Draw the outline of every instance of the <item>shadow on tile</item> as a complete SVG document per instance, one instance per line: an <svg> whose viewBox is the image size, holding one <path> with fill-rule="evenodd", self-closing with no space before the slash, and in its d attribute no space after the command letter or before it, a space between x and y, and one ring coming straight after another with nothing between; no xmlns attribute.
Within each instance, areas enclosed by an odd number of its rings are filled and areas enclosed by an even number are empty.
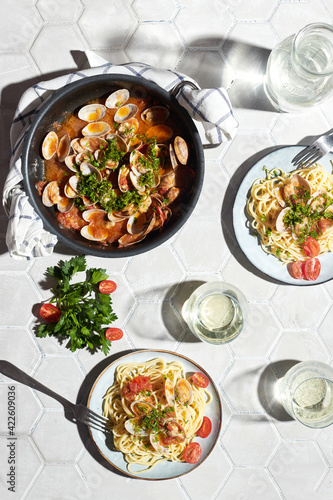
<svg viewBox="0 0 333 500"><path fill-rule="evenodd" d="M260 376L257 389L260 402L266 412L275 419L281 421L289 421L294 419L286 412L279 399L278 388L278 380L282 378L290 368L299 362L298 360L291 360L287 359L272 363L266 367Z"/></svg>

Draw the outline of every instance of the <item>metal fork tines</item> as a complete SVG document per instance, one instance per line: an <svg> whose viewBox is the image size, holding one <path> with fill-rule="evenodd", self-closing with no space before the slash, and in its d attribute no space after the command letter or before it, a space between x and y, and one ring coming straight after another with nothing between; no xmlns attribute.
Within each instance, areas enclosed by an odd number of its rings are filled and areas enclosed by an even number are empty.
<svg viewBox="0 0 333 500"><path fill-rule="evenodd" d="M310 166L315 163L328 153L333 150L333 132L322 136L318 139L313 144L308 146L299 153L293 158L291 162L296 167L306 167Z"/></svg>
<svg viewBox="0 0 333 500"><path fill-rule="evenodd" d="M97 430L107 433L111 433L111 429L107 426L108 422L107 418L94 412L82 404L74 405L73 411L77 421Z"/></svg>

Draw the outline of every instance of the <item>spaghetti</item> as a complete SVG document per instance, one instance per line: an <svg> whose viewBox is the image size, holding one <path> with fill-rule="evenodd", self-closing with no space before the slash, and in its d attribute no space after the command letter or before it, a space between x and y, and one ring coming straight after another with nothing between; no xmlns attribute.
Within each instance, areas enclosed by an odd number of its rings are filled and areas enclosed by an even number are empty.
<svg viewBox="0 0 333 500"><path fill-rule="evenodd" d="M123 453L129 471L139 473L130 469L132 464L139 464L145 471L164 461L183 462L185 450L195 437L202 424L206 405L212 399L208 391L191 383L191 379L186 380L183 365L177 361L167 363L161 358L156 358L149 361L140 363L125 363L118 366L114 383L106 392L103 403L103 415L109 418L115 448Z"/></svg>
<svg viewBox="0 0 333 500"><path fill-rule="evenodd" d="M321 165L317 164L313 167L298 169L288 174L280 169L266 170L266 178L257 179L252 185L246 208L251 218L251 226L259 234L262 249L267 253L275 255L285 264L298 261L303 261L308 257L304 249L304 245L308 237L316 239L319 245L318 250L320 255L333 250L333 175L328 173Z"/></svg>

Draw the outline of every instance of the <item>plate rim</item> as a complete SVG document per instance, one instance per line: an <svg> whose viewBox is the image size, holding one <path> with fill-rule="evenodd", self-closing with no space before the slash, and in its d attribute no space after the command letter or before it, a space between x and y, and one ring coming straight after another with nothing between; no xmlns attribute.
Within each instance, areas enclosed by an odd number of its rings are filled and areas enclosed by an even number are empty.
<svg viewBox="0 0 333 500"><path fill-rule="evenodd" d="M100 455L113 467L127 476L132 478L150 481L160 481L178 478L191 472L203 463L213 451L217 443L221 433L223 412L221 398L217 387L214 381L207 371L196 362L190 358L182 354L177 353L173 351L161 349L139 349L123 355L111 362L108 366L103 369L94 382L90 390L87 402L87 407L90 408L90 402L95 389L102 376L114 365L114 370L117 365L125 359L136 354L163 353L183 359L195 366L207 376L214 389L215 393L216 393L219 412L219 421L215 439L213 442L211 447L206 456L197 464L188 464L193 466L189 470L170 477L149 478L140 476L123 469L113 463L100 449L94 438L94 433L88 425L90 436ZM123 453L119 451L118 453Z"/></svg>
<svg viewBox="0 0 333 500"><path fill-rule="evenodd" d="M245 204L241 202L241 193L247 186L246 193L248 193L255 179L251 181L249 180L253 175L257 168L261 167L263 162L270 156L277 155L282 151L294 150L294 152L291 156L290 160L300 151L304 149L307 145L285 145L277 148L267 153L256 161L247 172L239 185L234 199L232 216L234 233L238 244L244 256L259 272L273 280L278 284L282 284L294 286L314 286L329 282L333 279L333 272L331 277L315 281L299 280L294 279L288 274L289 279L284 279L271 274L267 270L262 267L259 267L255 258L251 259L246 252L246 249L241 236L244 235L249 238L253 238L245 224L243 224L243 220L239 214L240 205L245 211ZM282 270L284 267L277 258L270 254L266 254L258 244L258 249L262 255L275 260ZM284 166L284 170L288 173L297 169L290 163L290 169ZM326 155L329 159L330 155L333 161L333 153L329 153ZM256 177L259 178L260 174ZM246 241L251 241L247 239Z"/></svg>

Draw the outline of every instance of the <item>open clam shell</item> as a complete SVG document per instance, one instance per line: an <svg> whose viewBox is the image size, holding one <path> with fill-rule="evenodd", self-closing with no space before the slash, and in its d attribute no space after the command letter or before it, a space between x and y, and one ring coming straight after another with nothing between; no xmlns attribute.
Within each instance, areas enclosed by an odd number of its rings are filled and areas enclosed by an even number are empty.
<svg viewBox="0 0 333 500"><path fill-rule="evenodd" d="M99 182L103 181L102 180L102 176L101 173L96 167L89 163L85 161L83 161L80 165L80 170L83 175L86 176L93 174L95 174L98 181Z"/></svg>
<svg viewBox="0 0 333 500"><path fill-rule="evenodd" d="M175 398L174 386L170 379L167 378L165 381L165 387L164 385L165 395L166 399L169 405L172 406L174 404Z"/></svg>
<svg viewBox="0 0 333 500"><path fill-rule="evenodd" d="M97 122L92 122L85 126L82 130L82 135L87 136L103 136L109 133L111 129L110 125L108 123L101 121Z"/></svg>
<svg viewBox="0 0 333 500"><path fill-rule="evenodd" d="M191 384L185 379L181 379L179 380L178 380L175 386L175 398L181 405L190 404L192 403L193 399L193 392Z"/></svg>
<svg viewBox="0 0 333 500"><path fill-rule="evenodd" d="M154 406L147 402L145 401L139 400L131 403L130 408L133 413L138 417L148 415L154 408Z"/></svg>
<svg viewBox="0 0 333 500"><path fill-rule="evenodd" d="M106 107L101 104L95 103L93 104L89 104L84 106L79 110L78 115L78 116L81 120L89 122L93 122L99 120L105 116L106 112Z"/></svg>
<svg viewBox="0 0 333 500"><path fill-rule="evenodd" d="M57 149L57 153L58 159L60 162L64 162L65 159L69 154L71 146L70 145L70 138L68 134L64 134L59 141Z"/></svg>
<svg viewBox="0 0 333 500"><path fill-rule="evenodd" d="M115 109L120 107L124 105L128 100L130 96L129 90L125 89L120 89L110 94L112 95L109 95L105 102L105 106L110 109Z"/></svg>
<svg viewBox="0 0 333 500"><path fill-rule="evenodd" d="M187 142L181 137L180 136L176 136L174 140L174 150L179 162L183 165L187 165L188 159L189 154Z"/></svg>
<svg viewBox="0 0 333 500"><path fill-rule="evenodd" d="M128 432L133 435L143 436L147 436L148 434L147 430L143 429L140 424L142 420L138 417L134 417L125 421L124 426L127 431Z"/></svg>
<svg viewBox="0 0 333 500"><path fill-rule="evenodd" d="M132 216L128 219L127 226L127 230L131 235L140 234L145 231L145 229L147 225L147 218L145 213L139 213L139 212Z"/></svg>
<svg viewBox="0 0 333 500"><path fill-rule="evenodd" d="M118 109L114 116L114 121L117 123L122 123L134 117L138 110L138 107L134 104L125 104Z"/></svg>
<svg viewBox="0 0 333 500"><path fill-rule="evenodd" d="M152 106L152 107L145 109L141 114L141 116L142 120L151 125L154 125L162 123L167 120L170 114L169 110L163 106Z"/></svg>
<svg viewBox="0 0 333 500"><path fill-rule="evenodd" d="M164 454L168 452L169 450L168 446L163 445L161 440L161 436L156 433L151 433L150 436L150 442L154 449L159 453Z"/></svg>
<svg viewBox="0 0 333 500"><path fill-rule="evenodd" d="M57 134L53 131L50 131L46 136L43 141L42 146L42 154L44 159L49 160L56 154L59 142Z"/></svg>
<svg viewBox="0 0 333 500"><path fill-rule="evenodd" d="M61 213L65 213L69 212L72 208L74 204L74 200L69 198L65 196L59 200L57 204L57 208Z"/></svg>
<svg viewBox="0 0 333 500"><path fill-rule="evenodd" d="M276 230L280 233L284 232L288 230L288 227L286 227L283 221L284 216L290 211L290 208L288 207L286 208L284 208L279 214L276 220Z"/></svg>
<svg viewBox="0 0 333 500"><path fill-rule="evenodd" d="M42 202L46 207L50 207L57 203L61 199L60 190L59 186L57 181L50 181L45 187L43 191L42 198Z"/></svg>

